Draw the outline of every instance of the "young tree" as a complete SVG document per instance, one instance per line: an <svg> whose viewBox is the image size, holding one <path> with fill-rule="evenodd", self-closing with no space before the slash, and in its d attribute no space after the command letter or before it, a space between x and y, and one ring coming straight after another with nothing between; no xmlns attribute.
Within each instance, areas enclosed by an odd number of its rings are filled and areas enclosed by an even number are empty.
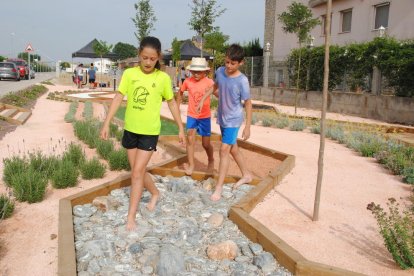
<svg viewBox="0 0 414 276"><path fill-rule="evenodd" d="M126 43L118 42L113 48L112 52L116 54L119 58L121 60L132 57L136 57L137 55L137 48L134 46L130 44Z"/></svg>
<svg viewBox="0 0 414 276"><path fill-rule="evenodd" d="M229 35L224 35L220 30L219 32L219 28L215 28L213 32L205 34L205 45L204 45L206 49L211 49L214 57L213 62L213 69L215 69L216 65L220 65L224 63L224 53L226 49L226 44L229 39Z"/></svg>
<svg viewBox="0 0 414 276"><path fill-rule="evenodd" d="M157 20L155 14L154 16L154 11L150 3L150 0L139 0L138 3L134 4L134 5L136 12L135 18L131 18L135 25L137 31L135 32L134 33L137 39L139 44L142 39L143 38L149 35L152 30L154 30L154 24Z"/></svg>
<svg viewBox="0 0 414 276"><path fill-rule="evenodd" d="M0 57L0 62L4 61L6 58L7 57L1 56Z"/></svg>
<svg viewBox="0 0 414 276"><path fill-rule="evenodd" d="M329 69L330 37L331 29L330 27L331 17L327 16L325 27L325 46L324 67L323 90L323 96L321 117L320 128L320 144L318 160L318 167L317 182L315 196L314 208L313 217L313 221L317 221L319 216L319 206L321 189L323 174L323 167L325 143L325 135L326 117L327 105L329 82ZM326 10L326 14L331 14L332 8L332 0L327 0Z"/></svg>
<svg viewBox="0 0 414 276"><path fill-rule="evenodd" d="M101 77L100 82L102 82L102 78L103 68L102 69L103 63L103 56L107 55L111 50L113 46L111 44L107 44L107 42L101 40L98 42L93 44L93 49L95 53L95 54L99 56L101 60Z"/></svg>
<svg viewBox="0 0 414 276"><path fill-rule="evenodd" d="M297 72L296 86L295 103L295 115L297 111L297 104L299 88L299 75L301 63L301 52L302 44L308 40L310 31L321 22L318 20L320 19L312 18L312 13L310 9L301 3L294 2L288 7L288 11L283 12L278 16L278 20L284 25L283 28L284 32L289 33L293 33L297 35L299 46L299 54Z"/></svg>
<svg viewBox="0 0 414 276"><path fill-rule="evenodd" d="M193 5L189 7L192 9L191 19L188 23L191 29L195 31L201 38L201 51L203 48L203 38L205 34L211 32L214 28L213 24L216 18L217 18L224 13L226 9L220 9L221 5L216 6L216 0L206 0L204 4L204 0L192 0ZM202 50L201 53L202 56Z"/></svg>
<svg viewBox="0 0 414 276"><path fill-rule="evenodd" d="M172 59L175 66L176 66L177 61L179 61L181 57L181 44L182 44L176 37L173 39L172 46Z"/></svg>

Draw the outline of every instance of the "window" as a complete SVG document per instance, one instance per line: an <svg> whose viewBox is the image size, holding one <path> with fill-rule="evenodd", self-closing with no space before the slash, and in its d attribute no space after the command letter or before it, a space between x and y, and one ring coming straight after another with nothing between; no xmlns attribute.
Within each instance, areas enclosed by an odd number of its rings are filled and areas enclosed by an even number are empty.
<svg viewBox="0 0 414 276"><path fill-rule="evenodd" d="M276 80L277 78L277 85L279 86L283 86L284 81L284 77L283 70L279 69L278 69L276 73L277 73L276 76L277 74Z"/></svg>
<svg viewBox="0 0 414 276"><path fill-rule="evenodd" d="M321 27L322 27L321 33L324 35L326 34L325 32L326 18L327 20L326 15L322 15L321 18L322 16L322 23ZM331 26L330 26L332 30L332 13L331 15Z"/></svg>
<svg viewBox="0 0 414 276"><path fill-rule="evenodd" d="M352 9L347 10L343 11L342 10L341 15L342 21L341 32L351 32L352 18Z"/></svg>
<svg viewBox="0 0 414 276"><path fill-rule="evenodd" d="M382 4L375 6L375 23L374 28L377 29L379 29L381 25L382 26L386 28L388 27L389 10L390 4L391 3L385 3L383 4Z"/></svg>

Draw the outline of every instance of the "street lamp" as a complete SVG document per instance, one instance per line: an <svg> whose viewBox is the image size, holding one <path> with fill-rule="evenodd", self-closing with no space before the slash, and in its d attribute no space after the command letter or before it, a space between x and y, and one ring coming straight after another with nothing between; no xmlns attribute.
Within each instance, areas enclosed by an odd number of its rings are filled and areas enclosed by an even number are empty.
<svg viewBox="0 0 414 276"><path fill-rule="evenodd" d="M309 69L310 62L309 55L308 57L308 65L306 79L306 85L305 90L308 91L309 82L310 76L310 67ZM312 48L314 47L314 43L313 43L315 39L313 36L309 36L307 46L308 51Z"/></svg>
<svg viewBox="0 0 414 276"><path fill-rule="evenodd" d="M271 45L268 41L265 46L265 50L266 52L270 52L270 47Z"/></svg>
<svg viewBox="0 0 414 276"><path fill-rule="evenodd" d="M379 38L380 36L381 38L385 36L385 30L386 30L384 26L383 28L382 24L378 29L379 34Z"/></svg>
<svg viewBox="0 0 414 276"><path fill-rule="evenodd" d="M263 86L267 88L268 86L268 77L269 65L270 51L270 47L271 45L268 41L265 45L264 62L263 82Z"/></svg>

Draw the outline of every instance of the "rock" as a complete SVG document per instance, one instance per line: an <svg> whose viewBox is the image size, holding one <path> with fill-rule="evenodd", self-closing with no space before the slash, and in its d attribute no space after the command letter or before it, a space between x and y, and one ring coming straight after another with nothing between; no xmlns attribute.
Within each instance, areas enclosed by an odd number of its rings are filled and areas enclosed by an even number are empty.
<svg viewBox="0 0 414 276"><path fill-rule="evenodd" d="M275 265L275 260L272 254L268 252L263 252L253 258L253 264L262 269L266 266L268 270L269 268L269 266Z"/></svg>
<svg viewBox="0 0 414 276"><path fill-rule="evenodd" d="M227 259L234 260L237 255L238 249L237 245L234 241L228 240L226 241L212 245L208 245L207 250L207 254L210 259L217 260L222 260Z"/></svg>
<svg viewBox="0 0 414 276"><path fill-rule="evenodd" d="M160 253L160 258L157 267L157 275L162 276L166 276L175 275L180 272L185 271L184 258L182 251L178 248L172 245L166 245L161 248Z"/></svg>
<svg viewBox="0 0 414 276"><path fill-rule="evenodd" d="M57 235L55 234L51 234L50 237L51 240L53 240L57 238Z"/></svg>
<svg viewBox="0 0 414 276"><path fill-rule="evenodd" d="M202 182L202 186L204 190L210 191L214 188L216 184L214 179L210 177L206 180Z"/></svg>
<svg viewBox="0 0 414 276"><path fill-rule="evenodd" d="M221 226L224 220L224 218L222 214L217 213L213 213L208 219L207 222L215 227L217 227Z"/></svg>
<svg viewBox="0 0 414 276"><path fill-rule="evenodd" d="M257 255L263 252L263 248L260 244L254 243L249 245L250 249L254 255Z"/></svg>
<svg viewBox="0 0 414 276"><path fill-rule="evenodd" d="M143 249L140 243L136 242L136 243L131 244L128 249L128 250L131 254L135 254L142 253L143 251Z"/></svg>
<svg viewBox="0 0 414 276"><path fill-rule="evenodd" d="M115 208L119 205L119 203L111 197L107 196L101 196L97 197L93 200L92 205L96 207L100 210L104 212L105 212L108 210Z"/></svg>

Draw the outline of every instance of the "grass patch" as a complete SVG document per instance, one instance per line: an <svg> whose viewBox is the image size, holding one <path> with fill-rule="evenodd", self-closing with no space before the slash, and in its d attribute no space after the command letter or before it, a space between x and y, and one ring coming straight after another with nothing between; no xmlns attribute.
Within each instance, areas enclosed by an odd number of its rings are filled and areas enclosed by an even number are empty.
<svg viewBox="0 0 414 276"><path fill-rule="evenodd" d="M41 172L37 171L32 168L28 168L19 174L16 174L12 176L13 189L13 193L15 197L18 201L26 201L29 203L33 203L42 201L44 197L48 180L48 179L43 176Z"/></svg>
<svg viewBox="0 0 414 276"><path fill-rule="evenodd" d="M79 144L71 143L70 143L67 149L64 153L62 158L70 160L75 167L79 167L85 160L86 159L85 154L82 148Z"/></svg>
<svg viewBox="0 0 414 276"><path fill-rule="evenodd" d="M0 220L8 218L11 216L14 210L15 205L13 201L6 195L5 194L1 194L0 197Z"/></svg>
<svg viewBox="0 0 414 276"><path fill-rule="evenodd" d="M75 164L73 164L71 160L63 158L59 163L51 178L53 187L59 189L76 186L78 182L79 171Z"/></svg>
<svg viewBox="0 0 414 276"><path fill-rule="evenodd" d="M75 117L76 112L78 107L78 101L75 101L70 104L68 113L66 113L64 118L65 122L70 123L74 122L76 120Z"/></svg>
<svg viewBox="0 0 414 276"><path fill-rule="evenodd" d="M13 176L21 174L25 171L27 170L28 166L27 162L25 159L18 156L12 156L11 158L7 158L3 159L4 168L3 173L3 179L5 183L8 187L13 187Z"/></svg>
<svg viewBox="0 0 414 276"><path fill-rule="evenodd" d="M108 160L109 158L110 153L114 150L114 145L112 141L110 140L99 140L98 142L97 140L96 146L97 152L103 159Z"/></svg>
<svg viewBox="0 0 414 276"><path fill-rule="evenodd" d="M109 155L108 162L109 162L110 170L130 170L130 167L127 155L127 151L123 148L120 148L122 149L112 151Z"/></svg>
<svg viewBox="0 0 414 276"><path fill-rule="evenodd" d="M81 175L83 179L87 179L87 180L91 179L102 178L104 175L106 170L104 165L96 158L93 158L93 159L85 161L80 168Z"/></svg>

